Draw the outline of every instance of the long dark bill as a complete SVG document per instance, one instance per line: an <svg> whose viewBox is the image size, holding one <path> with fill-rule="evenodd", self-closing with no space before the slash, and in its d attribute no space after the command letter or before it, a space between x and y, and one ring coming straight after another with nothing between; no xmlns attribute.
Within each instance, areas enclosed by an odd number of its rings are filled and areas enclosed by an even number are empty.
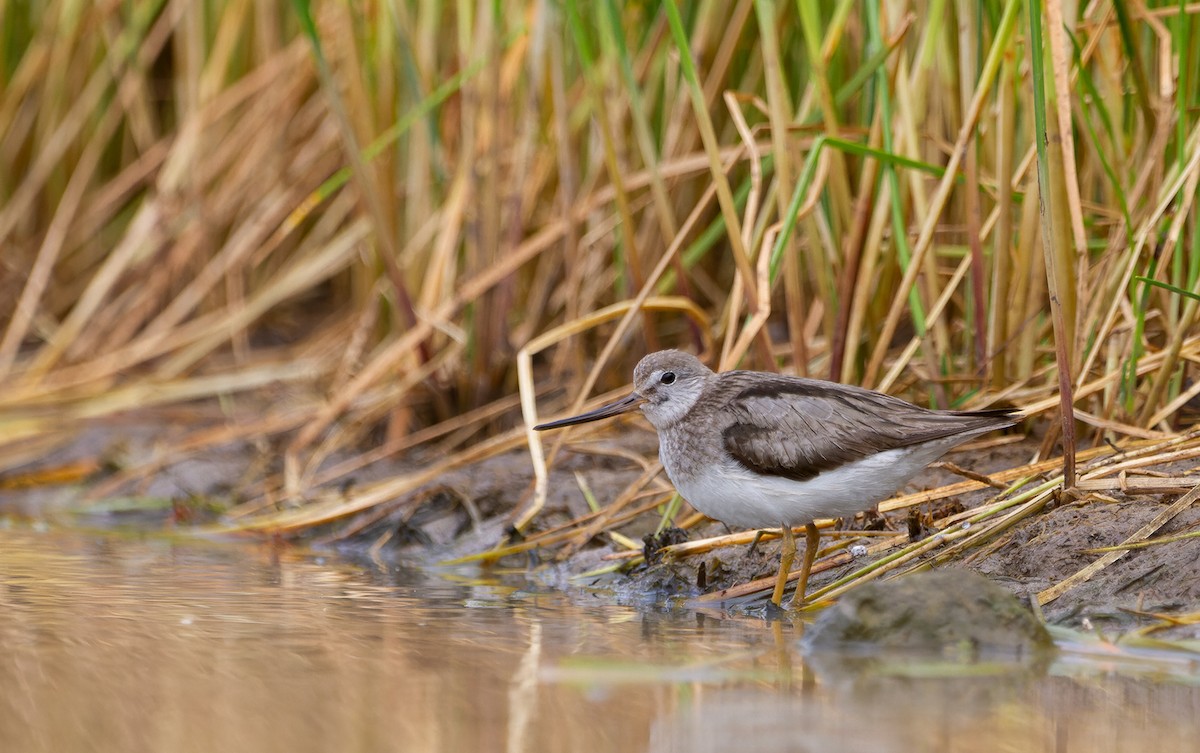
<svg viewBox="0 0 1200 753"><path fill-rule="evenodd" d="M634 410L645 402L645 398L634 392L624 398L583 414L537 425L533 428L538 431L553 429L600 420L614 416Z"/></svg>

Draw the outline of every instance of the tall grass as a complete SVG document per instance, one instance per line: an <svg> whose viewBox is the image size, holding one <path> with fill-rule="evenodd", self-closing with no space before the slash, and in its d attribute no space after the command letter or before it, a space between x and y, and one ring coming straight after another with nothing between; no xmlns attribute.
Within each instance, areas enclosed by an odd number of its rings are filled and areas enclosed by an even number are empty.
<svg viewBox="0 0 1200 753"><path fill-rule="evenodd" d="M1172 432L1180 409L1200 392L1196 293L1200 295L1200 237L1194 205L1200 180L1200 11L1185 2L1064 4L1058 0L880 3L750 0L713 4L584 2L256 3L252 1L87 3L0 4L0 471L33 461L95 421L129 410L243 393L225 429L165 450L124 480L210 442L275 435L286 462L261 482L259 504L312 496L366 464L432 441L445 451L442 462L286 524L305 525L406 492L448 467L520 445L517 355L529 343L526 412L551 410L626 381L633 363L650 347L711 345L713 365L790 371L868 385L941 407L1007 402L1084 421L1080 442Z"/></svg>

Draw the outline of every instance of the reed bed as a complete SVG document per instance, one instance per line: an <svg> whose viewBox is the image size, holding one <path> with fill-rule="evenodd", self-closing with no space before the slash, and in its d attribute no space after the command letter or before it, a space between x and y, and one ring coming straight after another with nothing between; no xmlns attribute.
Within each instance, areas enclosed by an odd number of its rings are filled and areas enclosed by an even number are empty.
<svg viewBox="0 0 1200 753"><path fill-rule="evenodd" d="M0 4L0 385L0 473L35 464L84 430L133 411L214 400L228 407L224 420L199 426L106 482L105 494L189 455L238 440L269 440L273 455L232 517L241 528L295 534L407 497L449 470L530 444L538 477L512 521L531 531L560 439L546 452L527 428L536 416L579 408L596 391L621 387L644 352L671 345L705 352L715 366L778 370L870 386L936 407L1024 406L1044 440L1030 467L1054 457L1059 489L1076 487L1079 448L1160 441L1179 435L1181 414L1199 394L1200 233L1195 206L1200 177L1200 4L1181 2L992 1L643 3L386 3L124 2L34 4ZM339 487L360 469L423 447L436 462L344 493ZM604 514L611 523L655 478L648 472ZM599 530L592 517L561 542Z"/></svg>

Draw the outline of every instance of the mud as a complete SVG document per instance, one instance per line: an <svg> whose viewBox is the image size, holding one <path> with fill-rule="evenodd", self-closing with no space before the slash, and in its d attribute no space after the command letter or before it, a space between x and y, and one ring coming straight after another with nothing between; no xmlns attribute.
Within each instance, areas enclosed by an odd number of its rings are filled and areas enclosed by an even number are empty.
<svg viewBox="0 0 1200 753"><path fill-rule="evenodd" d="M1116 494L1117 502L1086 501L1061 506L1037 517L1012 532L998 549L968 566L998 580L1018 594L1031 594L1059 582L1095 561L1100 555L1086 551L1093 548L1118 545L1176 499L1176 495L1151 495L1132 498ZM1200 606L1200 537L1132 551L1042 609L1049 621L1122 633L1147 622L1136 613L1173 614L1195 612ZM1158 538L1195 530L1200 521L1200 510L1195 507L1184 511L1153 535ZM1175 631L1193 636L1200 632L1192 627Z"/></svg>

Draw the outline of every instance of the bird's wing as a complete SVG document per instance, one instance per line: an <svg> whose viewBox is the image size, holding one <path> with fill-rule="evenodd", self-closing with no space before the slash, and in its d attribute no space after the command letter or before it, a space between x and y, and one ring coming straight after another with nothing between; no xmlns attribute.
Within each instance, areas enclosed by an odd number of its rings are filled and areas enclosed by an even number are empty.
<svg viewBox="0 0 1200 753"><path fill-rule="evenodd" d="M965 437L1009 424L1005 410L973 414L931 411L880 393L824 382L784 376L746 379L740 371L721 374L712 406L724 405L722 439L725 449L738 463L758 473L800 480L880 452L961 434Z"/></svg>

